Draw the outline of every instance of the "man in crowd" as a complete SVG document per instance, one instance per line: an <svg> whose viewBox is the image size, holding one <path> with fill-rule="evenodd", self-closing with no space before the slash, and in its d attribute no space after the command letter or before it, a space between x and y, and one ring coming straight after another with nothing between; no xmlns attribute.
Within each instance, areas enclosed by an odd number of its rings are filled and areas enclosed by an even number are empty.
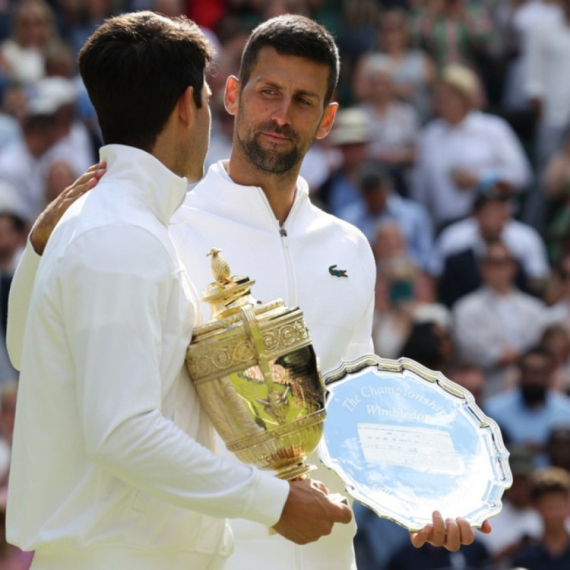
<svg viewBox="0 0 570 570"><path fill-rule="evenodd" d="M338 53L332 37L319 25L305 18L292 16L272 19L255 29L244 52L239 78L228 77L225 95L225 107L235 118L234 143L230 160L214 164L201 184L188 194L184 205L174 218L171 233L180 256L197 290L202 292L212 280L206 255L212 247L220 247L235 273L256 278L255 296L266 301L281 297L290 306L299 305L303 310L323 372L372 349L370 339L375 268L370 248L364 236L353 227L315 208L309 201L307 185L298 175L302 160L314 138L324 138L331 128L337 105L330 100L338 77ZM239 521L233 525L236 538L236 550L227 567L240 569L355 568L352 541L354 526L344 527L319 543L317 548L291 546L277 536L270 536L262 525ZM433 524L411 537L414 545L420 546L428 540L453 550L473 540L473 531L464 520L444 520L436 513ZM318 475L334 490L342 490L342 483L333 474L319 471ZM336 264L348 276L342 280L329 269Z"/></svg>
<svg viewBox="0 0 570 570"><path fill-rule="evenodd" d="M110 19L90 37L79 57L81 74L97 112L105 143L102 154L108 165L107 175L95 192L78 200L57 227L41 261L30 302L22 349L12 353L21 372L9 492L8 539L25 550L35 550L34 567L85 570L221 568L231 550L231 538L223 517L245 517L303 544L329 533L334 522L350 522L350 509L327 498L325 488L307 480L287 483L257 469L213 455L213 431L182 364L198 309L167 231L170 218L184 198L188 182L202 176L210 129L209 90L203 75L211 57L210 47L197 26L185 19L171 20L146 11Z"/></svg>
<svg viewBox="0 0 570 570"><path fill-rule="evenodd" d="M570 398L551 389L553 366L552 356L546 349L539 347L527 350L520 358L518 362L520 377L518 386L512 389L488 399L485 405L485 412L497 422L505 432L506 439L512 443L525 445L535 452L535 465L544 465L548 461L544 452L551 432L555 427L568 424L570 416Z"/></svg>
<svg viewBox="0 0 570 570"><path fill-rule="evenodd" d="M484 392L485 398L505 389L509 373L521 354L539 341L543 328L545 306L542 302L517 289L514 282L517 266L510 251L502 242L494 241L487 245L486 251L480 259L482 287L464 297L453 306L453 328L458 350L465 357L481 365L485 371L486 377Z"/></svg>

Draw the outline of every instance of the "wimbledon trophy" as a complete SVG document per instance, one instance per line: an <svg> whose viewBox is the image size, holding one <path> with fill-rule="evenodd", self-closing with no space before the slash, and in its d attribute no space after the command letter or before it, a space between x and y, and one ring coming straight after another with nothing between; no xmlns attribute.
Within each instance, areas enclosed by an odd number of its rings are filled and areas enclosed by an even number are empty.
<svg viewBox="0 0 570 570"><path fill-rule="evenodd" d="M202 298L211 306L211 322L196 328L187 352L186 363L202 404L227 448L243 462L276 471L278 477L289 480L305 476L313 468L304 461L318 447L322 462L339 474L350 494L382 517L388 518L411 530L419 530L430 522L433 510L439 510L445 518L462 516L476 528L500 511L502 492L513 483L498 424L483 414L468 391L447 379L409 359L387 360L370 354L345 364L322 379L302 312L297 308L287 308L281 300L259 304L250 293L255 282L246 277L232 277L228 265L216 249L211 249L213 281ZM328 393L325 412L325 383Z"/></svg>
<svg viewBox="0 0 570 570"><path fill-rule="evenodd" d="M282 300L265 303L258 303L250 293L255 282L246 277L231 277L230 268L217 249L211 249L213 281L202 299L210 304L212 313L210 322L195 329L193 339L187 351L186 364L203 406L227 448L245 463L275 470L278 477L289 480L304 476L313 468L304 461L316 448L323 433L325 391L308 330L299 309L285 307Z"/></svg>

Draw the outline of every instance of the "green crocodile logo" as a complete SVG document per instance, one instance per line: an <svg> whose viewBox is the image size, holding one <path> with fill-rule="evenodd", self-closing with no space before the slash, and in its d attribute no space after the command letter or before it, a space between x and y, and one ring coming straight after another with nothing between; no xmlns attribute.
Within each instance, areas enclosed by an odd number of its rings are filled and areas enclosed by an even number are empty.
<svg viewBox="0 0 570 570"><path fill-rule="evenodd" d="M337 265L335 265L337 264L333 265L328 268L329 272L332 276L341 277L348 277L347 272L347 270L336 269Z"/></svg>

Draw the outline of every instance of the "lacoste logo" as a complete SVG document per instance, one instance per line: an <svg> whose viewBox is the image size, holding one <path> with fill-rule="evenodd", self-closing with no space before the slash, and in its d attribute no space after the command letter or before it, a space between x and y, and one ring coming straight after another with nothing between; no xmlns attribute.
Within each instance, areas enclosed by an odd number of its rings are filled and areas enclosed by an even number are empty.
<svg viewBox="0 0 570 570"><path fill-rule="evenodd" d="M331 266L328 269L329 273L333 276L339 277L348 277L347 272L347 270L337 269L336 270L337 265L336 264Z"/></svg>

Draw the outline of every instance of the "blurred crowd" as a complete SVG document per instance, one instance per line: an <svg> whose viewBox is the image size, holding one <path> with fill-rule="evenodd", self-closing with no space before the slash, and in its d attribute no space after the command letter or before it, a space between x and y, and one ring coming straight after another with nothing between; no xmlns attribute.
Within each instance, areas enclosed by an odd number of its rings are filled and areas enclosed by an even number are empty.
<svg viewBox="0 0 570 570"><path fill-rule="evenodd" d="M456 553L430 547L414 550L404 529L359 507L356 546L360 570L505 569L516 567L540 570L570 569L570 161L570 0L0 0L0 335L5 334L7 297L12 276L31 226L42 208L96 161L101 141L96 117L77 71L76 55L86 39L105 18L126 11L148 9L170 16L186 14L200 25L217 50L216 62L208 78L212 91L213 128L207 165L230 155L234 119L223 109L223 89L227 75L238 74L241 52L251 30L257 23L283 13L301 13L317 20L333 32L341 51L342 69L336 99L342 104L330 136L314 144L301 167L316 205L360 228L369 240L377 262L376 304L373 335L376 354L389 358L410 357L471 390L481 408L499 423L509 450L515 484L505 494L503 511L493 522L494 532ZM18 379L0 342L0 488L7 478ZM0 491L0 569L28 569L31 558L2 541L5 494Z"/></svg>

